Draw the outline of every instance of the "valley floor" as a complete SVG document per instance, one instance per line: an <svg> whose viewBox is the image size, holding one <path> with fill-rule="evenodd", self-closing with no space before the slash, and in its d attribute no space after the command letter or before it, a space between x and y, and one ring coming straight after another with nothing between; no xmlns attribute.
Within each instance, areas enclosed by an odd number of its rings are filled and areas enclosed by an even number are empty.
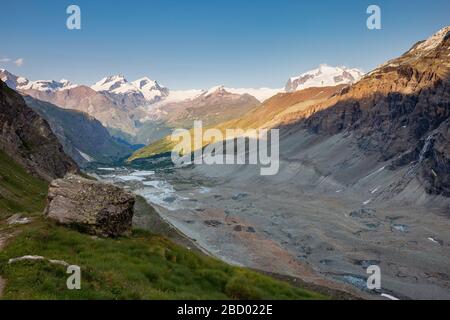
<svg viewBox="0 0 450 320"><path fill-rule="evenodd" d="M246 166L199 166L150 175L145 179L130 179L116 183L124 183L155 204L162 216L183 233L214 255L229 263L300 278L307 282L349 292L364 298L379 299L384 294L403 299L450 299L450 279L448 275L450 264L450 220L448 214L448 199L426 194L416 179L407 175L411 168L388 170L388 164L363 155L353 144L351 138L340 136L314 143L310 140L298 141L298 135L294 148L284 146L284 155L279 174L270 178L258 176L259 168ZM366 267L377 264L381 269L381 290L371 291L366 288ZM335 173L326 169L335 167ZM314 157L315 161L308 161L308 157Z"/></svg>

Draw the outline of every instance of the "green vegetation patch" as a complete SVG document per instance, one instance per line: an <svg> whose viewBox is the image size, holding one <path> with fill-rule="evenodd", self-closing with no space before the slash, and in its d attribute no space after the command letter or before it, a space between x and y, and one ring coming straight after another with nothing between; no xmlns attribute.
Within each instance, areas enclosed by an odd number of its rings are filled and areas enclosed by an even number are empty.
<svg viewBox="0 0 450 320"><path fill-rule="evenodd" d="M21 227L21 231L0 254L0 275L8 281L3 298L8 299L324 299L322 295L294 287L288 284L243 268L234 267L208 256L184 248L163 237L136 230L130 238L110 239L98 239L55 224L37 216L32 223ZM66 286L67 275L65 266L53 264L47 261L21 261L8 264L9 259L25 255L38 255L50 259L62 260L81 267L81 290L68 290Z"/></svg>
<svg viewBox="0 0 450 320"><path fill-rule="evenodd" d="M0 220L7 217L13 213L24 212L29 213L43 210L45 203L45 199L47 194L48 184L41 180L32 176L28 173L21 166L17 164L8 156L2 151L0 151Z"/></svg>

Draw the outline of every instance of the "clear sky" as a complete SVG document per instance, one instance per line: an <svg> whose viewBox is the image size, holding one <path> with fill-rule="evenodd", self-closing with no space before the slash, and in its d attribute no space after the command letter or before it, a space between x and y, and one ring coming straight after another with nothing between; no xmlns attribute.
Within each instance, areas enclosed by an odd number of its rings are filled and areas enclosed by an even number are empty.
<svg viewBox="0 0 450 320"><path fill-rule="evenodd" d="M235 87L282 87L289 77L316 67L322 63L355 67L368 71L386 60L401 54L417 41L425 38L450 23L450 0L340 0L238 0L129 0L125 1L79 0L2 1L0 8L0 66L31 79L57 79L66 78L77 83L91 84L108 75L121 73L130 81L146 75L173 89L206 88L220 84ZM369 4L378 4L382 11L382 30L369 30L366 26L366 10ZM71 31L66 28L66 9L72 3L81 7L82 30ZM22 63L14 63L19 57L23 59Z"/></svg>

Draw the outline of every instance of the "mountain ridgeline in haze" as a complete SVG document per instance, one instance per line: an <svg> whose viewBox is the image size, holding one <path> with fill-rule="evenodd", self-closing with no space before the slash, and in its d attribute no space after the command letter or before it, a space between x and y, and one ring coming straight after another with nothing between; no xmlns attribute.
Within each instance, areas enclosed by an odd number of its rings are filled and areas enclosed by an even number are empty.
<svg viewBox="0 0 450 320"><path fill-rule="evenodd" d="M42 101L48 102L61 108L77 110L84 112L98 119L108 130L111 134L131 144L149 144L162 138L168 134L175 128L191 128L194 120L201 120L207 125L212 125L240 117L253 108L279 92L289 92L316 86L326 86L352 83L358 80L362 72L356 69L351 69L343 67L332 67L323 65L317 69L289 79L285 89L259 88L232 88L221 85L209 89L171 90L161 85L156 81L146 77L129 82L123 75L107 76L91 86L78 85L64 79L59 81L51 80L40 80L34 81L12 74L6 70L0 68L0 79L6 83L9 87L21 93Z"/></svg>
<svg viewBox="0 0 450 320"><path fill-rule="evenodd" d="M97 119L83 112L74 110L60 108L49 103L35 99L29 96L25 96L24 98L28 106L32 108L37 113L48 122L52 130L57 137L64 148L65 153L75 160L79 166L83 167L87 166L90 162L94 162L106 164L117 163L127 157L134 149L128 144L112 137L107 130Z"/></svg>

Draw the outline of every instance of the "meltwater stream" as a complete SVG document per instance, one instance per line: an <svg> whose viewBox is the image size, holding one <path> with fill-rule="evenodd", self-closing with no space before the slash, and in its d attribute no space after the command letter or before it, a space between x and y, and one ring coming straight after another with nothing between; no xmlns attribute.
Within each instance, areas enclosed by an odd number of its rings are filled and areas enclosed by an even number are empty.
<svg viewBox="0 0 450 320"><path fill-rule="evenodd" d="M122 188L128 189L141 196L151 203L158 205L169 210L175 210L183 208L183 201L189 200L188 198L180 196L175 190L173 186L162 177L162 175L152 170L140 170L124 167L99 167L89 173L95 176L100 180L109 183L115 184L124 187Z"/></svg>

